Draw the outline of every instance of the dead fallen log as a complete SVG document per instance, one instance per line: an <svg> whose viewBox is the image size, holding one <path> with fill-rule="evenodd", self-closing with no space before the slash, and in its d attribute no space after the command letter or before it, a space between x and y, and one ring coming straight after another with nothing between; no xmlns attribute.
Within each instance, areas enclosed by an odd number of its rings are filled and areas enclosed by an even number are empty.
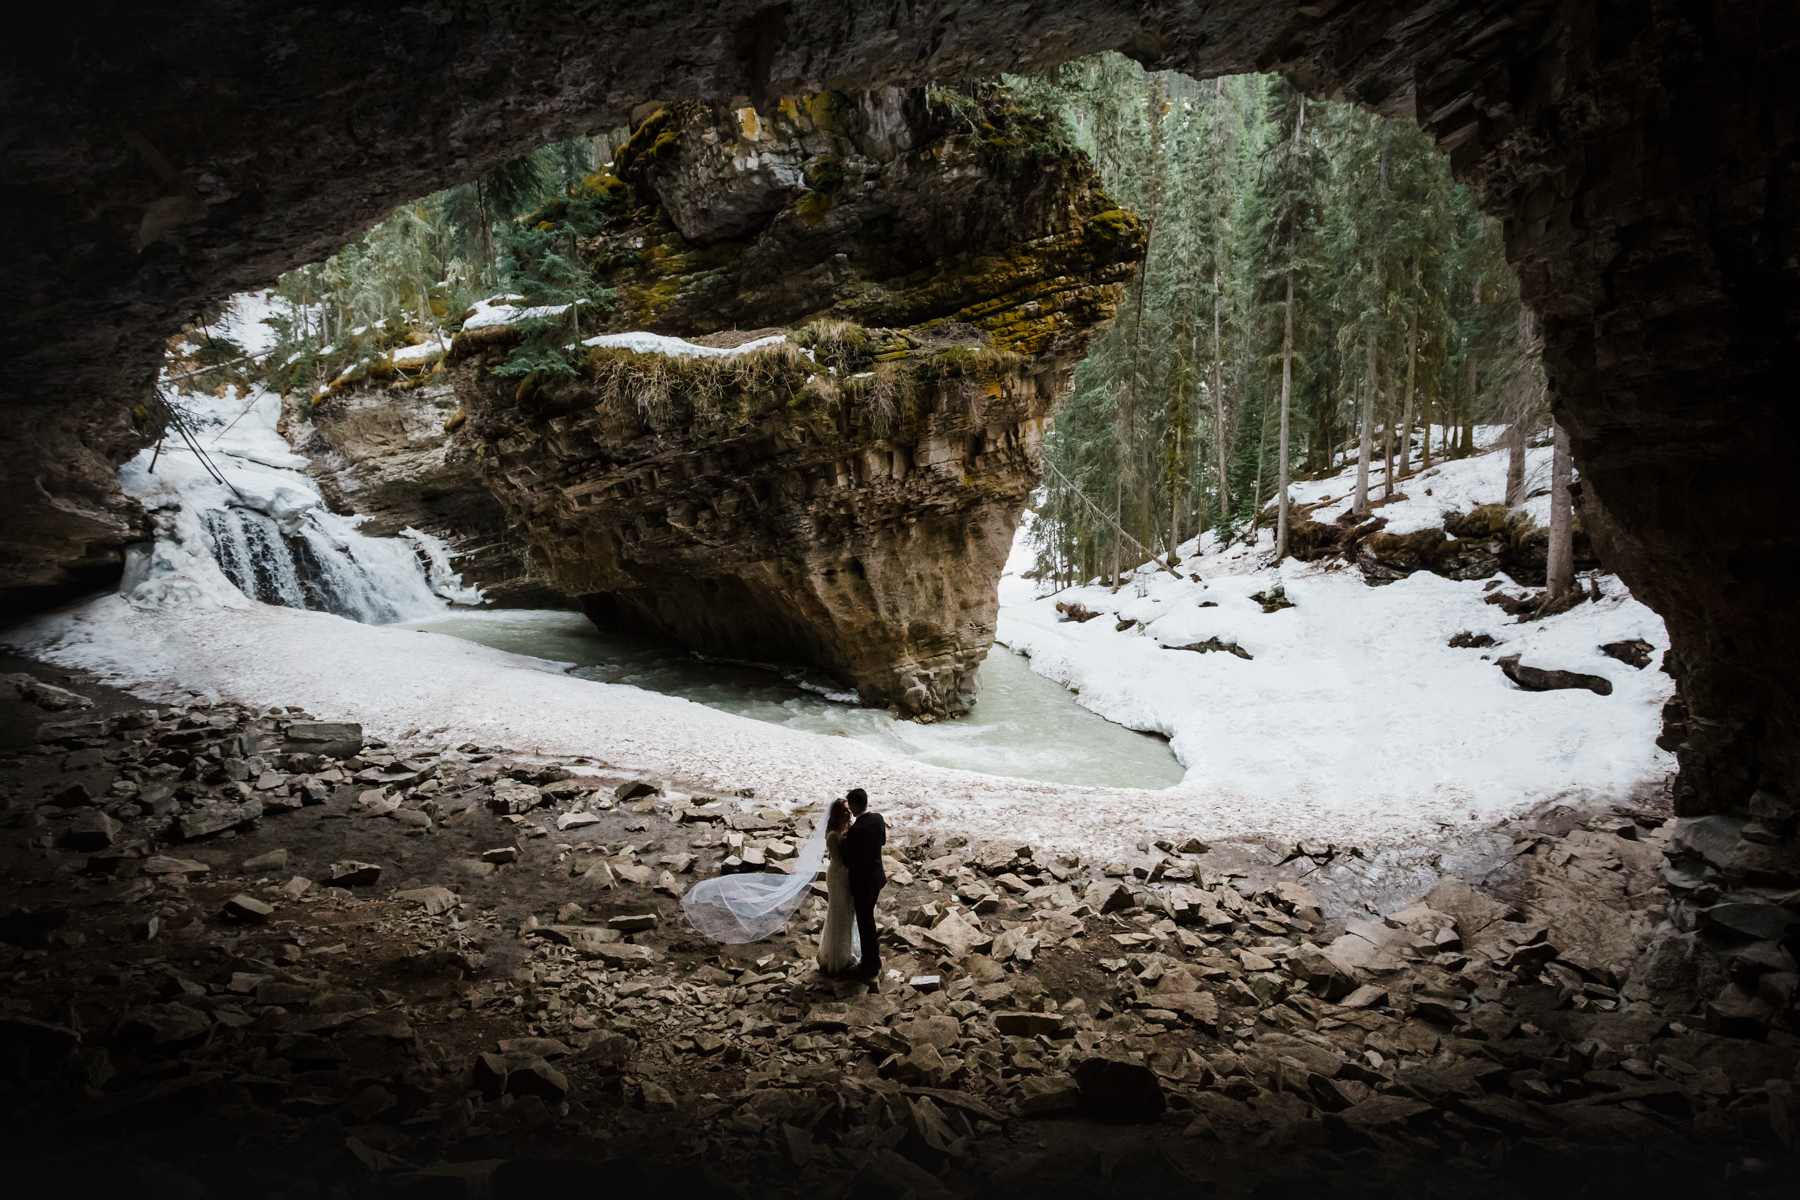
<svg viewBox="0 0 1800 1200"><path fill-rule="evenodd" d="M1612 693L1612 683L1603 677L1583 673L1534 667L1521 664L1519 655L1508 655L1497 660L1497 664L1508 678L1523 690L1539 691L1587 689L1602 697Z"/></svg>

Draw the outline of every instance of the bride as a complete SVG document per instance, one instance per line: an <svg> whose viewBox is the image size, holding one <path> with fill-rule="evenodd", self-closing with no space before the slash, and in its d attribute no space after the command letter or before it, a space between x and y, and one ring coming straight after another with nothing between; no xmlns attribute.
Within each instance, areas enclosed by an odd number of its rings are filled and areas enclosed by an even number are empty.
<svg viewBox="0 0 1800 1200"><path fill-rule="evenodd" d="M681 898L684 912L696 931L725 944L744 944L763 940L782 930L808 894L822 866L827 866L828 911L816 958L823 973L832 975L851 972L859 960L859 943L842 840L852 824L852 815L845 799L834 801L785 875L775 872L723 875L698 882Z"/></svg>
<svg viewBox="0 0 1800 1200"><path fill-rule="evenodd" d="M844 838L853 823L853 815L845 799L832 801L826 820L826 843L829 865L827 873L828 908L817 957L820 970L827 975L850 974L858 964L858 938L850 888L848 863L844 853Z"/></svg>

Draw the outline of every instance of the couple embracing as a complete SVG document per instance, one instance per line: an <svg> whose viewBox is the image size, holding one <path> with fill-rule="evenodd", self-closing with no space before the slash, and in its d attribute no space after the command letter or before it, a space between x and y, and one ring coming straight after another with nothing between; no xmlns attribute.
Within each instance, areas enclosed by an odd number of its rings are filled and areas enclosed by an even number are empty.
<svg viewBox="0 0 1800 1200"><path fill-rule="evenodd" d="M878 981L881 967L874 913L879 894L886 882L881 853L886 840L885 822L878 813L869 812L866 791L854 787L841 799L832 802L826 820L828 910L817 957L823 973Z"/></svg>
<svg viewBox="0 0 1800 1200"><path fill-rule="evenodd" d="M733 874L700 881L683 897L682 904L690 923L705 935L725 944L745 944L769 938L784 928L809 893L821 867L826 867L828 914L816 956L824 974L877 982L881 967L875 920L875 905L886 880L882 859L887 830L881 815L868 811L868 798L863 788L853 788L841 799L833 801L788 873Z"/></svg>

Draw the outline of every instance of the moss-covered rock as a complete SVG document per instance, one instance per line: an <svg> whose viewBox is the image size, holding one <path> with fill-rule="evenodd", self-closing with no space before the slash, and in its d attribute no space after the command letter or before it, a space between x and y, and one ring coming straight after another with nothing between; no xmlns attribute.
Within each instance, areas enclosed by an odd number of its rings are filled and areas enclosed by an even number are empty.
<svg viewBox="0 0 1800 1200"><path fill-rule="evenodd" d="M734 340L721 331L787 329L785 342L742 355L677 357L590 346L521 377L495 375L524 334L501 325L461 334L450 358L467 420L457 435L531 543L532 561L601 622L644 626L714 654L805 662L827 669L869 701L925 718L964 711L994 630L996 585L1023 502L1038 482L1043 426L1089 338L1113 313L1144 246L1141 223L1104 196L1087 161L998 90L965 95L955 114L919 91L784 98L762 111L683 104L653 110L614 157L618 185L595 181L584 228L570 205L533 215L567 226L612 302L599 327Z"/></svg>

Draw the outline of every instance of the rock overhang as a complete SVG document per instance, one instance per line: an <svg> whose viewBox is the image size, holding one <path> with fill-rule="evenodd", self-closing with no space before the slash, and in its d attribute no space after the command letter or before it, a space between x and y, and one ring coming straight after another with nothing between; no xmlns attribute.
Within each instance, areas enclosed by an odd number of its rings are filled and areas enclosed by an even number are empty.
<svg viewBox="0 0 1800 1200"><path fill-rule="evenodd" d="M689 104L654 110L639 124L609 173L529 219L538 229L568 229L613 303L579 319L608 328L639 326L727 344L701 347L633 333L564 344L562 368L523 374L495 370L532 335L517 325L485 324L458 337L448 359L470 420L462 432L493 491L519 520L549 578L602 622L644 626L709 653L822 667L866 700L924 719L966 711L994 629L996 585L1020 510L1038 479L1037 443L1087 339L1111 317L1144 246L1141 223L1104 195L1090 166L1048 126L991 88L968 101L981 120L966 131L918 90L780 98L770 112ZM794 236L815 219L831 223L830 236ZM1021 155L1045 168L1015 175Z"/></svg>

